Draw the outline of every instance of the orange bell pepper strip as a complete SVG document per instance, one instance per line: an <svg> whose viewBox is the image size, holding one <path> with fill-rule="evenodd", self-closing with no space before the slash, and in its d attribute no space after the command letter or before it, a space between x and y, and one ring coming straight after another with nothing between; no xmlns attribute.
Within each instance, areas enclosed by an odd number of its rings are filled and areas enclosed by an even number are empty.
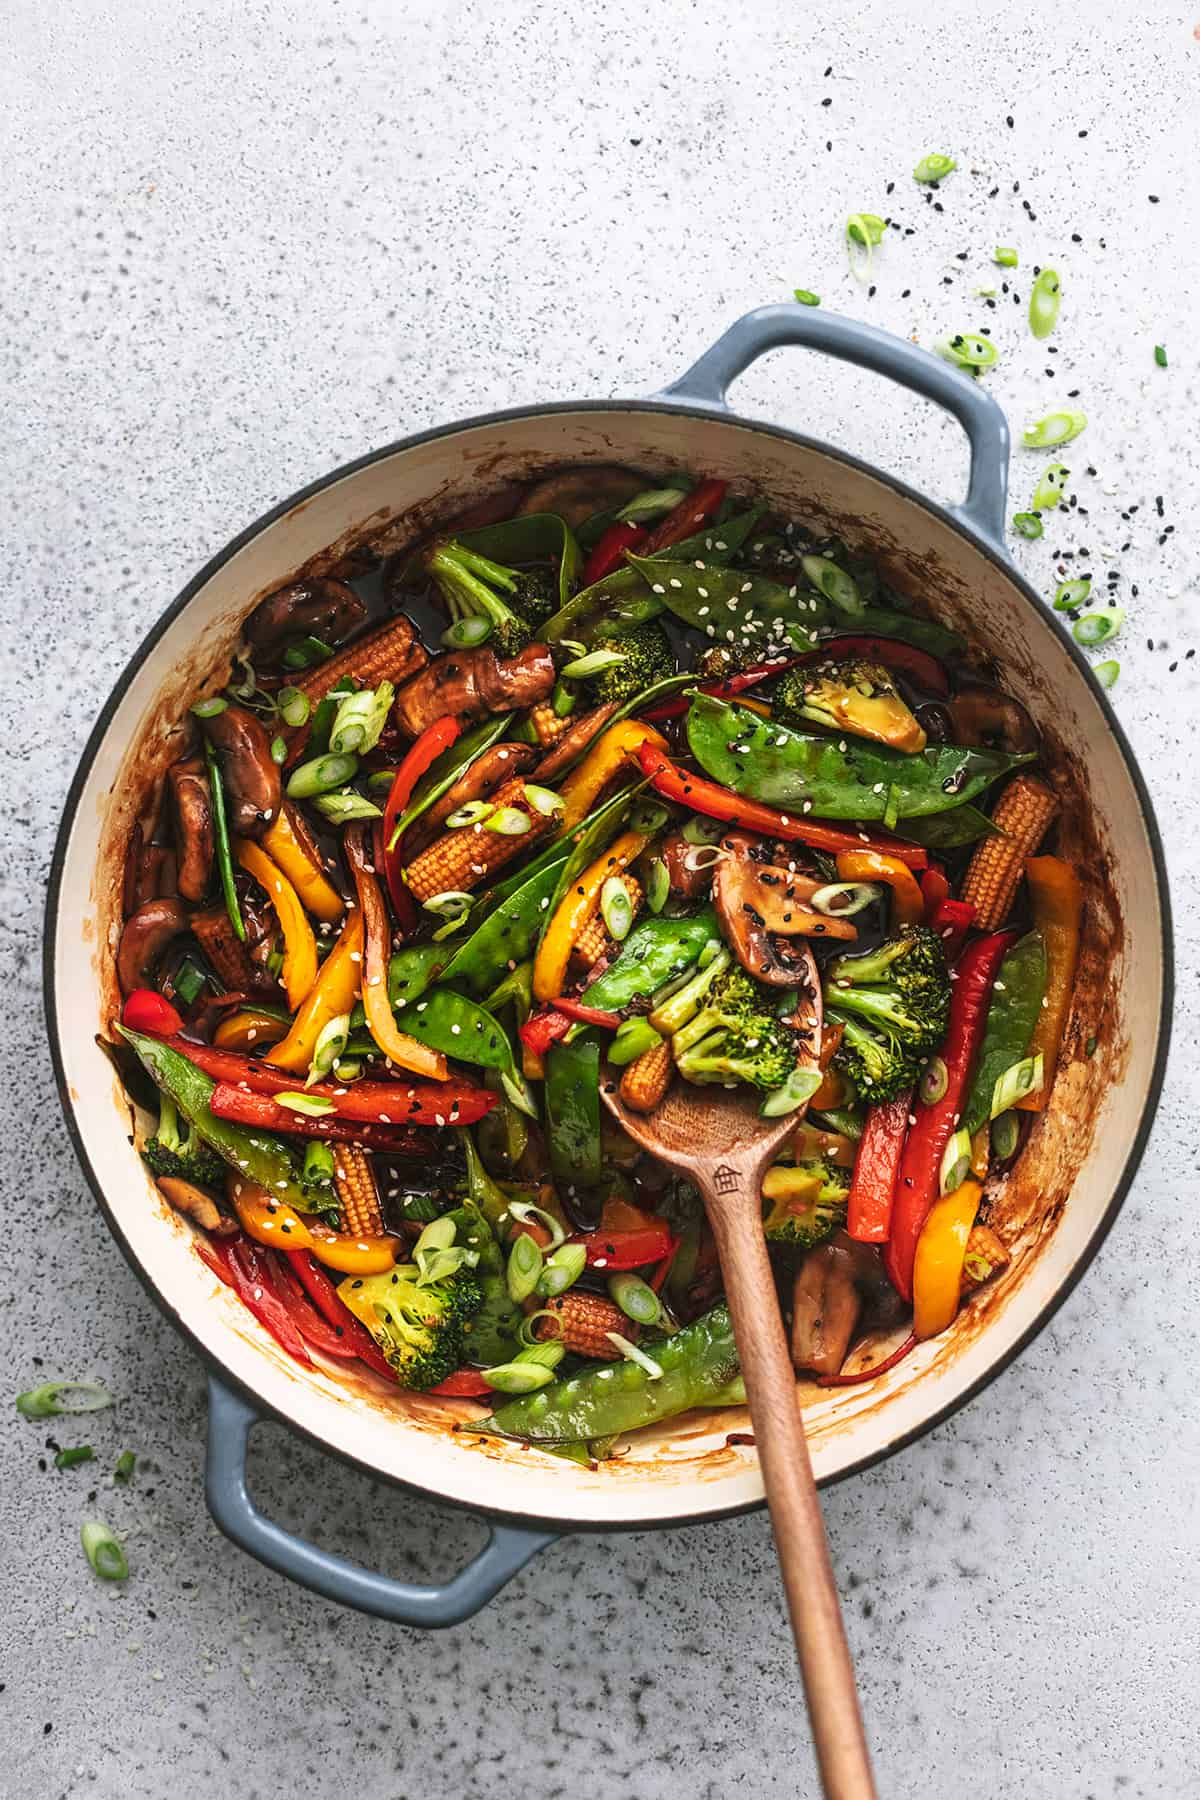
<svg viewBox="0 0 1200 1800"><path fill-rule="evenodd" d="M322 965L316 983L298 1012L286 1036L272 1049L271 1064L294 1073L307 1074L321 1032L330 1020L351 1011L360 991L363 947L363 923L361 910L354 908L349 912L337 941Z"/></svg>
<svg viewBox="0 0 1200 1800"><path fill-rule="evenodd" d="M892 889L892 925L899 926L918 923L924 916L926 902L921 888L911 870L898 858L865 848L861 850L847 850L837 853L836 866L839 880L849 882L871 882L884 884Z"/></svg>
<svg viewBox="0 0 1200 1800"><path fill-rule="evenodd" d="M306 914L293 886L261 847L251 840L235 839L233 845L234 854L238 862L267 893L275 910L284 940L283 981L290 1009L298 1009L309 995L317 981L318 961L315 936Z"/></svg>
<svg viewBox="0 0 1200 1800"><path fill-rule="evenodd" d="M222 1019L213 1036L213 1043L218 1048L247 1053L253 1050L275 1045L285 1038L290 1028L289 1021L253 1007L244 1007Z"/></svg>
<svg viewBox="0 0 1200 1800"><path fill-rule="evenodd" d="M566 776L559 789L564 806L561 822L562 829L571 829L585 817L599 794L613 777L624 768L636 769L639 749L645 744L665 753L667 741L651 726L631 717L616 722L601 734L575 769Z"/></svg>
<svg viewBox="0 0 1200 1800"><path fill-rule="evenodd" d="M279 1200L257 1183L233 1175L227 1182L227 1192L243 1230L258 1242L280 1249L300 1250L312 1247L313 1239L307 1222L288 1204Z"/></svg>
<svg viewBox="0 0 1200 1800"><path fill-rule="evenodd" d="M1048 1103L1073 996L1079 949L1083 896L1082 884L1071 864L1052 856L1036 856L1026 860L1025 871L1035 926L1042 934L1046 956L1046 993L1026 1055L1043 1057L1045 1076L1042 1088L1015 1103L1017 1109L1040 1113Z"/></svg>
<svg viewBox="0 0 1200 1800"><path fill-rule="evenodd" d="M979 1182L969 1179L956 1189L935 1201L923 1226L917 1243L913 1272L913 1334L920 1340L938 1335L952 1323L958 1311L962 1274L968 1239L978 1211L982 1192Z"/></svg>
<svg viewBox="0 0 1200 1800"><path fill-rule="evenodd" d="M286 802L261 840L263 848L286 878L291 882L308 912L320 922L330 924L340 921L345 911L345 902L320 870L313 864L308 851L292 824L289 807Z"/></svg>
<svg viewBox="0 0 1200 1800"><path fill-rule="evenodd" d="M358 1237L321 1228L318 1224L311 1231L311 1252L320 1262L342 1274L362 1276L387 1272L394 1266L400 1245L395 1237Z"/></svg>
<svg viewBox="0 0 1200 1800"><path fill-rule="evenodd" d="M557 998L564 989L570 955L580 934L596 914L604 882L611 876L620 873L642 852L650 840L646 834L630 831L620 835L601 856L572 883L556 910L538 947L533 969L533 994L538 1001L547 1002Z"/></svg>
<svg viewBox="0 0 1200 1800"><path fill-rule="evenodd" d="M388 992L388 971L391 947L391 930L379 880L368 858L366 833L356 824L345 833L344 848L355 884L364 924L362 998L368 1029L378 1048L391 1063L432 1080L445 1081L450 1077L447 1056L418 1042L398 1028Z"/></svg>

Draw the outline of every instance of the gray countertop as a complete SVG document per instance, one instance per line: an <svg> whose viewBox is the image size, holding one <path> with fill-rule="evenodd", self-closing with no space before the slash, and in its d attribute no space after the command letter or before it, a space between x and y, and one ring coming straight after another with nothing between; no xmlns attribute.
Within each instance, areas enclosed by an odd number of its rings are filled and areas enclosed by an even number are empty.
<svg viewBox="0 0 1200 1800"><path fill-rule="evenodd" d="M598 1798L816 1794L800 1694L764 1517L646 1537L569 1540L543 1554L477 1622L430 1639L343 1613L259 1568L220 1537L203 1510L203 1373L135 1281L98 1219L59 1118L39 1014L41 908L55 824L71 771L112 679L177 588L244 523L344 458L439 421L525 401L648 391L674 376L739 312L807 286L831 306L929 342L946 329L993 327L1002 363L989 382L1018 425L1077 394L1092 423L1068 456L1079 507L1016 557L1047 592L1066 546L1128 605L1115 700L1151 783L1172 866L1182 980L1171 1076L1141 1174L1098 1263L1034 1347L967 1410L888 1464L829 1493L825 1506L884 1795L1017 1792L1038 1800L1200 1794L1195 1728L1200 1433L1189 1347L1196 1284L1170 1279L1190 1249L1196 1188L1198 880L1196 501L1196 44L1186 8L921 7L908 0L700 7L678 0L582 5L195 0L186 9L8 0L4 48L0 621L9 657L0 708L9 771L1 831L5 1251L0 1293L11 1392L43 1365L107 1379L122 1404L94 1426L98 1474L40 1467L46 1433L0 1407L5 1598L0 1636L0 1791L34 1797L359 1793L365 1800L586 1792ZM323 1542L394 1572L448 1572L481 1535L476 1523L381 1489L271 1428L261 1432L252 1475L266 1507ZM960 494L966 456L953 425L895 389L794 354L769 358L738 388L738 405L859 451L941 498ZM1030 337L990 262L996 243L1018 245L1022 296L1033 264L1053 260L1063 277L1062 327L1047 346ZM76 1535L88 1510L128 1532L133 1578L118 1592L91 1580ZM842 224L860 208L896 216L866 291L847 275ZM928 198L909 171L932 148L956 152L961 169ZM1013 505L1025 506L1044 458L1016 452ZM149 1460L126 1492L107 1473L126 1445Z"/></svg>

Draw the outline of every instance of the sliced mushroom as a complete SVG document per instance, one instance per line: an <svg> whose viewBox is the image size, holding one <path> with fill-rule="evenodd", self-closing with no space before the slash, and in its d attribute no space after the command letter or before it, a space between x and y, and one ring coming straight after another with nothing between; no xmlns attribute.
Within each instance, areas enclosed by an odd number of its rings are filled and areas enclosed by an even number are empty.
<svg viewBox="0 0 1200 1800"><path fill-rule="evenodd" d="M1036 752L1040 745L1040 735L1029 714L1020 702L997 689L982 685L961 688L946 704L952 723L955 741L961 745L997 747L1014 754Z"/></svg>
<svg viewBox="0 0 1200 1800"><path fill-rule="evenodd" d="M758 980L781 987L794 986L807 965L807 946L789 942L794 936L854 940L858 933L849 921L820 913L805 904L823 883L769 861L770 851L757 839L738 832L726 832L718 842L722 854L714 869L713 898L725 937L742 967Z"/></svg>
<svg viewBox="0 0 1200 1800"><path fill-rule="evenodd" d="M435 720L448 715L466 719L533 705L548 696L555 682L555 669L549 647L535 642L513 658L501 659L487 647L439 656L401 687L396 697L393 716L400 728L415 738Z"/></svg>
<svg viewBox="0 0 1200 1800"><path fill-rule="evenodd" d="M177 763L168 770L168 781L172 798L177 864L177 884L180 895L189 901L198 902L205 896L211 875L214 853L214 835L209 784L202 758L193 757Z"/></svg>
<svg viewBox="0 0 1200 1800"><path fill-rule="evenodd" d="M367 609L352 587L344 581L328 577L309 577L284 586L263 600L248 617L243 628L246 641L258 650L272 650L288 639L313 635L333 643L338 643L365 620Z"/></svg>
<svg viewBox="0 0 1200 1800"><path fill-rule="evenodd" d="M149 985L155 968L171 941L188 928L188 914L182 902L176 897L149 899L133 913L124 925L116 960L118 980L125 995Z"/></svg>
<svg viewBox="0 0 1200 1800"><path fill-rule="evenodd" d="M227 821L232 835L259 839L267 831L279 812L282 794L280 769L272 759L268 734L256 716L242 707L232 705L205 721L205 727L219 758L225 788Z"/></svg>
<svg viewBox="0 0 1200 1800"><path fill-rule="evenodd" d="M211 1196L200 1187L185 1179L177 1177L160 1177L156 1184L174 1210L190 1218L205 1231L219 1236L232 1235L240 1229L237 1221L222 1213Z"/></svg>
<svg viewBox="0 0 1200 1800"><path fill-rule="evenodd" d="M405 860L410 861L436 837L451 814L470 802L487 798L510 777L527 772L534 760L536 753L532 746L515 743L500 743L481 753L463 774L447 791L405 834Z"/></svg>
<svg viewBox="0 0 1200 1800"><path fill-rule="evenodd" d="M822 1374L838 1374L848 1352L862 1308L850 1258L832 1242L824 1242L808 1252L794 1278L792 1301L791 1354L794 1368Z"/></svg>
<svg viewBox="0 0 1200 1800"><path fill-rule="evenodd" d="M596 513L620 508L648 487L647 479L630 469L617 465L574 465L544 478L528 489L518 509L519 514L544 513L558 514L573 528Z"/></svg>
<svg viewBox="0 0 1200 1800"><path fill-rule="evenodd" d="M679 831L667 835L661 842L660 853L667 869L671 889L686 899L699 898L707 894L712 884L714 864L708 847L691 844ZM703 856L696 855L699 849L707 853Z"/></svg>

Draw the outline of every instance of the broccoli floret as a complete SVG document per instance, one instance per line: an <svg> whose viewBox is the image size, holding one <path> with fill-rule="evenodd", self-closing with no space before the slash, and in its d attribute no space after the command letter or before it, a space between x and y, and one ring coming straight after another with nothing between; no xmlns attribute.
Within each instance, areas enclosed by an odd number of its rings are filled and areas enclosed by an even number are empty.
<svg viewBox="0 0 1200 1800"><path fill-rule="evenodd" d="M181 1121L175 1100L165 1090L159 1094L159 1118L155 1134L145 1142L142 1154L155 1177L173 1177L210 1185L222 1182L225 1172L225 1164L222 1158L203 1141L189 1122Z"/></svg>
<svg viewBox="0 0 1200 1800"><path fill-rule="evenodd" d="M724 680L761 661L762 649L748 646L724 645L712 645L705 649L696 659L694 671L698 678L708 680Z"/></svg>
<svg viewBox="0 0 1200 1800"><path fill-rule="evenodd" d="M680 1075L696 1084L743 1082L767 1092L782 1087L797 1066L798 1040L796 1032L770 1010L770 1002L751 977L733 963L725 950L653 1015L655 1024L671 1036L673 1054Z"/></svg>
<svg viewBox="0 0 1200 1800"><path fill-rule="evenodd" d="M912 754L925 748L926 734L899 692L887 668L861 659L827 660L790 669L781 679L772 700L772 715L785 723L801 726L810 722L884 743L889 747Z"/></svg>
<svg viewBox="0 0 1200 1800"><path fill-rule="evenodd" d="M833 1064L852 1079L861 1098L870 1103L881 1103L895 1097L918 1078L922 1059L943 1040L948 1025L951 985L943 945L937 934L923 925L905 928L871 951L837 957L826 969L824 983L825 1017L843 1026L843 1036Z"/></svg>
<svg viewBox="0 0 1200 1800"><path fill-rule="evenodd" d="M550 570L536 569L520 572L478 554L456 540L436 542L425 558L425 567L441 594L453 622L475 619L489 622L488 639L502 656L516 655L533 641L537 627L558 607L557 577Z"/></svg>
<svg viewBox="0 0 1200 1800"><path fill-rule="evenodd" d="M462 1270L449 1279L422 1285L412 1276L395 1270L368 1277L349 1277L338 1285L339 1296L372 1334L402 1387L421 1390L437 1385L464 1362L466 1327L483 1305L483 1291L477 1278Z"/></svg>
<svg viewBox="0 0 1200 1800"><path fill-rule="evenodd" d="M643 624L596 635L591 642L591 650L607 650L619 653L624 660L610 666L589 679L597 703L621 703L642 693L653 684L675 673L675 658L668 638L656 621L648 621Z"/></svg>
<svg viewBox="0 0 1200 1800"><path fill-rule="evenodd" d="M770 1246L791 1251L806 1251L825 1239L846 1220L850 1183L850 1171L832 1165L822 1158L799 1161L794 1165L777 1165L767 1172L763 1185L765 1235Z"/></svg>

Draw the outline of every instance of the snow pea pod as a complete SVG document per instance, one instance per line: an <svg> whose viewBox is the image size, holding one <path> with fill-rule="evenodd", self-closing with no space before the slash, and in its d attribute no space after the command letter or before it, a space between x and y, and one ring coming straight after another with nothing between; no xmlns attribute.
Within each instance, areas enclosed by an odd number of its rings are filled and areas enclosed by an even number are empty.
<svg viewBox="0 0 1200 1800"><path fill-rule="evenodd" d="M580 996L585 1004L609 1011L619 1011L635 999L646 998L694 965L707 945L721 939L715 911L707 906L693 916L685 918L650 917L638 924L626 939L616 960Z"/></svg>
<svg viewBox="0 0 1200 1800"><path fill-rule="evenodd" d="M663 1371L654 1379L634 1361L603 1364L500 1406L491 1416L462 1425L460 1429L545 1445L583 1441L638 1429L697 1407L736 1403L745 1396L728 1308L723 1303L671 1336L644 1341L642 1347Z"/></svg>
<svg viewBox="0 0 1200 1800"><path fill-rule="evenodd" d="M945 812L966 803L999 777L1035 759L1034 753L1012 754L965 746L931 746L912 756L864 741L799 732L708 695L697 694L688 713L688 742L704 773L739 794L820 819L895 820Z"/></svg>
<svg viewBox="0 0 1200 1800"><path fill-rule="evenodd" d="M441 972L444 982L460 984L479 999L488 994L512 964L526 959L546 915L567 857L564 853L529 876L516 889L491 907L484 918L453 954Z"/></svg>
<svg viewBox="0 0 1200 1800"><path fill-rule="evenodd" d="M453 1058L487 1068L505 1070L513 1065L513 1050L508 1036L492 1015L469 998L447 987L436 986L414 1001L402 1004L399 1010L405 1032L427 1046Z"/></svg>
<svg viewBox="0 0 1200 1800"><path fill-rule="evenodd" d="M512 717L511 712L486 720L461 736L435 760L418 782L404 810L388 835L387 842L399 837L458 781L476 759L503 736Z"/></svg>
<svg viewBox="0 0 1200 1800"><path fill-rule="evenodd" d="M572 1040L553 1044L546 1054L544 1094L547 1139L553 1176L570 1192L595 1188L602 1178L600 1120L600 1042L598 1033L591 1030Z"/></svg>
<svg viewBox="0 0 1200 1800"><path fill-rule="evenodd" d="M1007 952L997 974L973 1077L962 1115L961 1128L973 1135L989 1119L995 1083L1003 1074L1026 1056L1041 1010L1047 971L1045 948L1041 933L1035 929L1017 941Z"/></svg>
<svg viewBox="0 0 1200 1800"><path fill-rule="evenodd" d="M973 843L990 834L1000 834L1000 830L986 814L969 802L949 812L905 820L903 830L897 834L928 848L940 850L956 848Z"/></svg>

